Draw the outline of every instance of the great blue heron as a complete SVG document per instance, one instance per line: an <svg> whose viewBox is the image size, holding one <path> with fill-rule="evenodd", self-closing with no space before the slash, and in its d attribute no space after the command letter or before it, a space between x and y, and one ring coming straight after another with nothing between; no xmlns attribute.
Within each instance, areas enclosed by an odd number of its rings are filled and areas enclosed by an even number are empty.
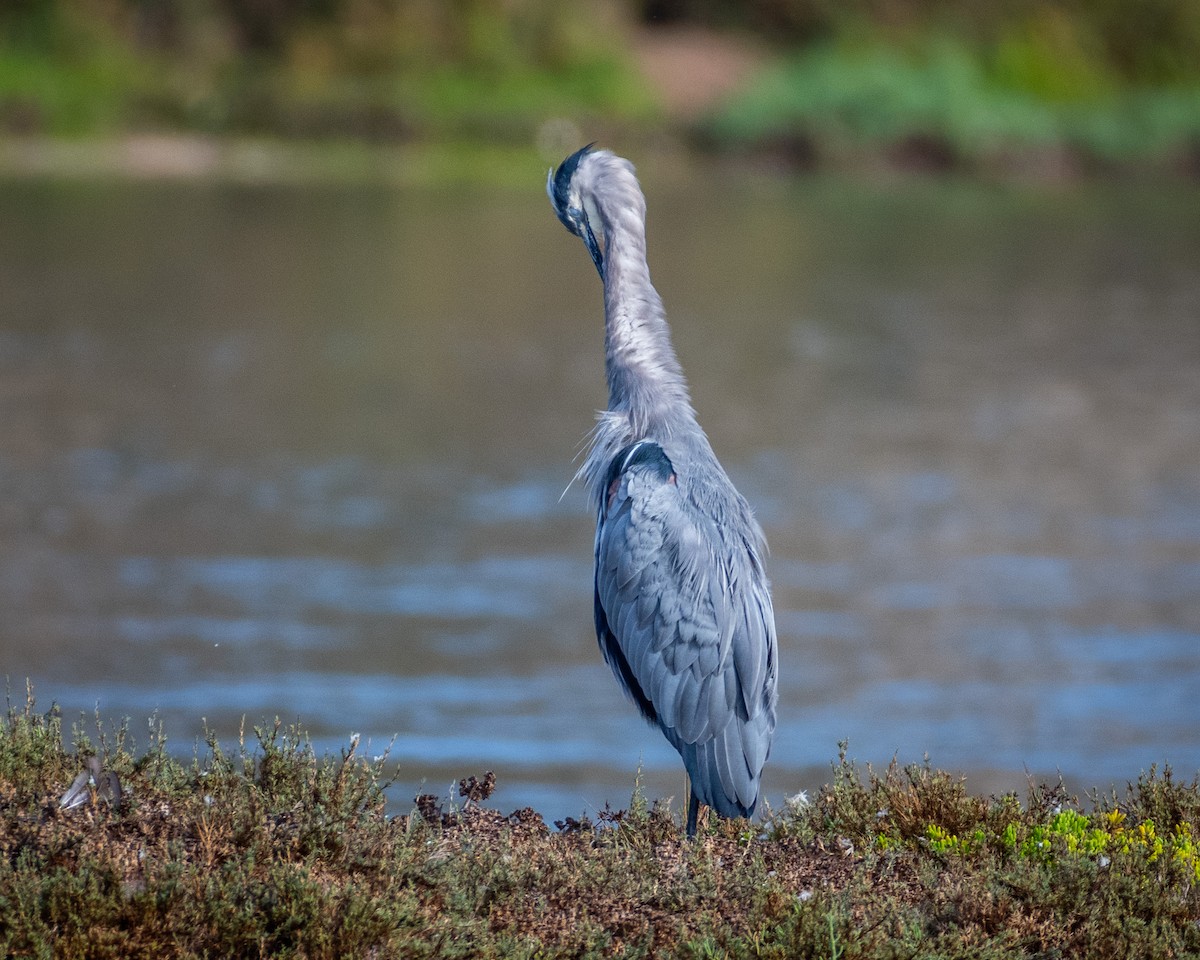
<svg viewBox="0 0 1200 960"><path fill-rule="evenodd" d="M558 218L584 242L603 281L608 410L600 415L589 454L581 470L598 508L595 547L595 625L602 653L622 687L648 721L657 725L682 757L689 779L687 835L694 838L701 802L724 817L752 816L759 800L761 775L776 727L777 645L771 598L761 558L765 543L759 524L717 460L691 406L685 378L672 347L661 300L651 283L646 257L645 202L631 162L588 145L567 158L548 176L547 190Z"/></svg>

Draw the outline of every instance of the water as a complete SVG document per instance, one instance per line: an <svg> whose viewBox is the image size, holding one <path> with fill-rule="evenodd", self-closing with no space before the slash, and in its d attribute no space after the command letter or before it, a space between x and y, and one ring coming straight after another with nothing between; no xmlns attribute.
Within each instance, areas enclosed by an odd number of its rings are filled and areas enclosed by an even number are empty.
<svg viewBox="0 0 1200 960"><path fill-rule="evenodd" d="M498 772L500 808L534 805L550 819L627 803L639 765L649 794L681 797L684 779L674 751L638 720L601 663L591 628L591 520L571 462L603 399L599 285L584 250L556 224L533 170L528 192L175 183L0 182L0 665L18 698L29 676L44 708L56 700L68 716L130 717L135 740L157 712L177 752L189 756L207 727L228 741L253 724L300 720L321 750L337 750L354 732L400 765L394 805L473 773ZM843 737L859 761L921 760L964 773L972 790L1023 790L1028 776L1106 788L1164 761L1189 778L1200 766L1200 194L1186 186L1016 189L940 182L874 184L734 178L727 170L672 179L649 168L651 256L703 424L768 533L781 647L780 731L765 781L770 802L822 783Z"/></svg>

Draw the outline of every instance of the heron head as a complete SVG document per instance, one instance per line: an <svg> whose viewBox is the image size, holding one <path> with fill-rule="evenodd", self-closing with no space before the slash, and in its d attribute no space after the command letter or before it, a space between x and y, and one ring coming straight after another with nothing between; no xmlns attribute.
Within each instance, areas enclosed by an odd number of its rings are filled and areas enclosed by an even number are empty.
<svg viewBox="0 0 1200 960"><path fill-rule="evenodd" d="M557 216L567 229L582 239L602 279L604 275L604 252L596 234L597 229L603 237L602 227L591 200L584 195L576 175L582 162L593 149L594 144L588 144L565 159L556 170L550 170L547 179L547 193Z"/></svg>

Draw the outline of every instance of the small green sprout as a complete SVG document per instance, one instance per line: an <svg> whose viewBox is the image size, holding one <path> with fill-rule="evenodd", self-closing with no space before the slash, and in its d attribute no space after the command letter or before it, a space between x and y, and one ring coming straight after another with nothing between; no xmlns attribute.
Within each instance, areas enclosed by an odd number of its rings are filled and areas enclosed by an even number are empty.
<svg viewBox="0 0 1200 960"><path fill-rule="evenodd" d="M961 856L969 855L975 848L983 843L985 839L984 831L977 831L970 836L961 838L949 832L939 825L932 824L927 828L925 840L933 852L945 855L953 854Z"/></svg>

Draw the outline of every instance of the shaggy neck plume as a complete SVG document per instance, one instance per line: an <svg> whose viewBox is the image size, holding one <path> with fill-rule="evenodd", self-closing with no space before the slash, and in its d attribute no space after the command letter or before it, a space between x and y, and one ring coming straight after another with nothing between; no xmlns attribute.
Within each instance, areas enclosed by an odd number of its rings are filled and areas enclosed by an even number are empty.
<svg viewBox="0 0 1200 960"><path fill-rule="evenodd" d="M606 328L606 373L609 389L609 410L627 416L632 433L640 435L662 431L669 433L695 420L684 376L673 349L661 299L652 285L646 263L645 203L632 170L623 164L604 171L611 178L602 194L610 199L611 206L595 206L604 234L604 293Z"/></svg>

